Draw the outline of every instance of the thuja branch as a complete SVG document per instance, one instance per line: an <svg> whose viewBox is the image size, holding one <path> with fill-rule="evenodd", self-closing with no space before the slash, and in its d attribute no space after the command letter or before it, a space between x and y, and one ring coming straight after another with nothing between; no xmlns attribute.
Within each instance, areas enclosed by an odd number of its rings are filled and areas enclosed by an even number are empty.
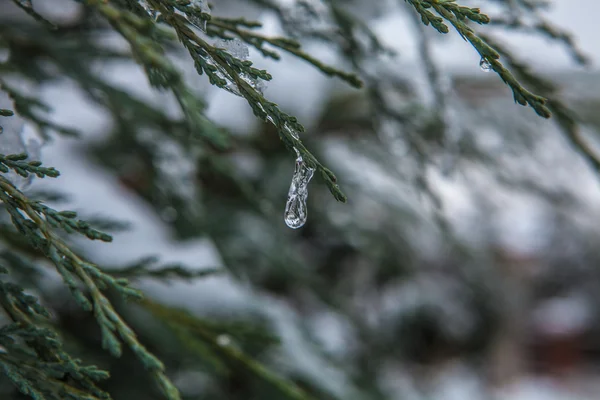
<svg viewBox="0 0 600 400"><path fill-rule="evenodd" d="M102 270L97 266L81 258L63 241L55 231L56 221L59 216L70 219L74 214L49 214L48 208L30 199L18 190L5 178L0 176L0 197L17 230L29 240L32 246L42 251L53 263L77 302L85 311L92 311L101 329L103 347L114 356L120 356L122 349L122 342L126 344L137 356L156 382L168 400L180 400L178 391L165 374L164 365L139 342L134 332L119 315L102 291L108 288L115 289L127 299L141 299L141 293L129 287L126 279L117 279Z"/></svg>
<svg viewBox="0 0 600 400"><path fill-rule="evenodd" d="M116 269L111 275L130 279L149 278L158 279L162 282L166 282L177 279L182 280L188 280L214 276L226 272L221 268L213 268L191 269L179 264L173 264L156 267L158 259L154 257L147 257L131 265Z"/></svg>
<svg viewBox="0 0 600 400"><path fill-rule="evenodd" d="M580 127L574 112L556 96L554 85L545 79L531 72L526 65L514 58L505 48L488 36L485 36L486 41L493 43L495 48L499 51L517 75L541 93L549 97L548 106L554 115L554 119L566 137L572 145L586 160L599 176L600 174L600 156L584 138L581 133Z"/></svg>
<svg viewBox="0 0 600 400"><path fill-rule="evenodd" d="M495 17L491 19L490 26L498 26L508 28L514 31L519 31L533 34L537 34L559 42L563 45L577 63L584 65L588 64L590 62L589 58L577 45L571 34L540 18L538 21L533 24L529 24L519 19L512 20L501 17Z"/></svg>
<svg viewBox="0 0 600 400"><path fill-rule="evenodd" d="M419 13L424 24L431 25L441 33L448 33L449 29L445 24L444 20L448 22L457 30L459 34L473 46L483 59L487 60L491 67L512 90L514 99L518 104L531 106L537 114L548 119L552 115L544 97L537 95L524 88L509 70L499 61L501 55L491 46L467 24L468 20L481 24L486 24L491 21L485 14L481 14L479 8L471 8L457 5L453 0L405 0ZM429 9L434 9L439 16L432 13Z"/></svg>
<svg viewBox="0 0 600 400"><path fill-rule="evenodd" d="M281 377L251 357L240 349L232 345L219 343L219 332L215 332L207 324L185 311L166 306L144 299L140 304L146 309L172 329L174 330L181 341L192 353L200 353L199 356L205 356L205 352L198 352L199 347L196 343L208 344L217 353L227 360L241 366L278 389L288 398L296 400L313 400L313 397L308 394L294 383Z"/></svg>
<svg viewBox="0 0 600 400"><path fill-rule="evenodd" d="M214 129L213 125L204 115L202 111L205 107L203 102L195 96L187 89L179 72L170 60L164 56L164 52L160 44L160 40L170 40L172 35L168 32L159 29L155 23L148 18L141 18L131 12L117 8L101 0L83 0L85 4L96 9L129 44L134 55L138 62L144 66L151 84L160 89L170 89L175 96L186 118L191 133L197 134L219 148L224 148L228 146L228 138L222 131Z"/></svg>
<svg viewBox="0 0 600 400"><path fill-rule="evenodd" d="M64 350L56 332L47 327L50 314L35 297L25 293L21 287L11 282L4 282L0 277L0 306L11 322L0 327L0 344L4 350L0 355L0 371L17 387L20 392L35 399L59 400L67 398L74 399L99 399L110 400L109 394L98 388L96 383L109 377L108 372L99 369L95 366L83 366L81 361L73 358ZM0 266L0 274L7 274L8 270Z"/></svg>
<svg viewBox="0 0 600 400"><path fill-rule="evenodd" d="M281 111L276 104L269 101L239 75L245 73L255 78L270 80L270 75L265 71L254 69L250 61L241 61L222 49L217 48L209 44L197 35L188 25L187 19L155 0L149 0L162 15L167 23L175 29L179 39L188 51L195 63L196 68L200 74L205 73L213 84L222 88L226 87L229 79L236 87L236 92L246 100L253 110L255 115L264 120L273 123L277 128L280 138L289 149L295 148L302 156L307 165L319 171L330 191L338 201L345 202L346 197L337 184L337 180L334 174L320 163L306 148L297 134L304 131L304 127L298 122L296 118Z"/></svg>
<svg viewBox="0 0 600 400"><path fill-rule="evenodd" d="M243 27L253 28L262 26L260 24L248 22L242 19L230 19L214 17L208 22L208 27L207 34L214 35L224 38L228 38L227 32L231 33L261 52L263 56L279 60L279 54L263 46L267 44L291 54L306 61L314 66L326 75L340 78L356 88L361 88L363 84L359 77L355 74L346 72L325 64L303 51L299 42L295 40L284 37L270 37L242 28Z"/></svg>

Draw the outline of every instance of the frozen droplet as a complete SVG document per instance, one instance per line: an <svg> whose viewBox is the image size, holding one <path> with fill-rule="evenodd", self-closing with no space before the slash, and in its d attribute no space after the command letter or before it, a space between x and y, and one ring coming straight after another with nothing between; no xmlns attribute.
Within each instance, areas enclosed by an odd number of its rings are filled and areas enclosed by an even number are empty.
<svg viewBox="0 0 600 400"><path fill-rule="evenodd" d="M173 207L170 206L163 209L160 214L161 219L166 222L171 223L175 221L177 219L178 215L178 211Z"/></svg>
<svg viewBox="0 0 600 400"><path fill-rule="evenodd" d="M216 342L219 346L223 347L231 345L232 341L231 337L229 335L225 334L221 334L216 337Z"/></svg>
<svg viewBox="0 0 600 400"><path fill-rule="evenodd" d="M493 69L491 62L488 59L484 57L482 57L480 61L480 68L485 72L491 72Z"/></svg>
<svg viewBox="0 0 600 400"><path fill-rule="evenodd" d="M284 215L284 219L287 226L293 229L297 229L303 226L306 222L308 214L306 201L308 197L308 185L314 173L314 168L309 167L304 161L300 153L295 149L297 156L294 173L289 190Z"/></svg>

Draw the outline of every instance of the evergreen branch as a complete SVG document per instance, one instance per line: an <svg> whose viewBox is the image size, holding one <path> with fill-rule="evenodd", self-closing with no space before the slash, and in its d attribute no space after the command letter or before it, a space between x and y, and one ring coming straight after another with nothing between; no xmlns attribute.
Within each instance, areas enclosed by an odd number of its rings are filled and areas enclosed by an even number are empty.
<svg viewBox="0 0 600 400"><path fill-rule="evenodd" d="M180 74L172 63L163 55L164 51L157 41L157 37L168 37L165 33L158 29L154 23L148 18L141 18L130 12L119 9L101 0L83 0L85 4L96 9L129 44L136 59L145 69L151 84L158 88L164 89L169 88L175 96L184 114L191 133L197 133L219 148L226 148L228 144L228 139L222 131L213 129L212 124L203 114L204 104L186 88Z"/></svg>
<svg viewBox="0 0 600 400"><path fill-rule="evenodd" d="M547 80L537 75L533 74L527 66L513 57L508 50L495 41L489 36L485 36L486 41L494 44L494 46L520 78L526 81L538 91L549 97L548 106L554 115L556 122L561 129L567 139L571 144L584 158L593 169L600 175L600 156L585 139L582 135L577 118L574 111L572 110L556 96L556 90L553 84Z"/></svg>
<svg viewBox="0 0 600 400"><path fill-rule="evenodd" d="M221 268L205 268L198 270L193 270L178 264L168 265L158 268L154 267L158 260L156 257L147 257L132 265L123 268L115 269L110 273L115 277L131 279L147 278L160 279L161 281L177 279L188 280L214 276L226 272Z"/></svg>
<svg viewBox="0 0 600 400"><path fill-rule="evenodd" d="M555 26L548 21L541 19L536 23L532 25L528 25L519 19L511 19L511 20L500 17L493 17L490 22L490 26L500 26L528 33L538 34L559 42L562 43L572 56L576 63L583 65L586 65L590 63L590 59L577 45L571 34Z"/></svg>
<svg viewBox="0 0 600 400"><path fill-rule="evenodd" d="M303 51L300 44L295 40L283 37L270 37L240 28L240 25L248 27L259 27L260 25L249 24L246 20L218 18L213 17L208 24L209 29L207 31L209 35L215 35L224 38L229 38L224 32L231 32L245 42L259 50L264 56L279 60L279 54L264 47L264 44L267 43L306 61L314 66L326 75L339 78L345 81L354 87L361 88L363 84L359 77L353 73L349 73L327 65Z"/></svg>
<svg viewBox="0 0 600 400"><path fill-rule="evenodd" d="M223 50L213 47L194 33L188 26L188 20L182 16L169 9L156 0L149 0L161 13L168 24L174 28L181 42L185 46L193 60L199 73L206 73L211 83L222 88L226 88L229 80L236 87L240 94L252 108L255 115L264 120L273 123L277 128L280 138L289 149L297 149L307 165L318 170L332 194L337 201L346 202L346 197L337 184L337 180L334 174L320 163L306 148L297 134L304 131L304 127L299 123L296 118L281 111L276 104L268 101L251 85L240 76L243 71L254 78L269 80L270 76L267 72L251 68L252 62L239 60Z"/></svg>
<svg viewBox="0 0 600 400"><path fill-rule="evenodd" d="M25 162L28 156L24 154L18 154L8 155L0 154L0 172L7 173L11 169L21 176L25 177L29 177L30 174L35 174L38 178L50 177L54 178L60 175L59 171L51 167L50 168L42 167L42 163L39 161L33 161Z"/></svg>
<svg viewBox="0 0 600 400"><path fill-rule="evenodd" d="M76 254L54 233L52 224L42 217L43 213L34 208L34 203L14 187L9 181L0 176L0 198L5 204L14 224L20 232L28 238L33 246L43 251L46 256L52 261L77 302L86 311L93 311L102 333L102 342L103 348L110 352L113 356L118 357L121 353L121 343L117 336L131 349L153 378L167 399L172 400L179 400L180 396L178 391L165 374L165 366L139 342L136 335L115 310L107 297L101 291L109 287L115 289L125 297L137 299L141 298L141 294L128 286L128 282L124 279L116 279L103 271L98 267L82 259ZM86 297L80 289L82 284L89 293L90 298Z"/></svg>
<svg viewBox="0 0 600 400"><path fill-rule="evenodd" d="M41 15L35 11L32 5L31 0L13 0L13 3L37 21L42 23L46 27L52 30L56 30L57 26L53 23L45 18Z"/></svg>
<svg viewBox="0 0 600 400"><path fill-rule="evenodd" d="M552 113L546 104L546 99L525 89L514 76L499 60L500 56L498 52L483 39L481 35L477 35L473 29L467 25L466 20L470 20L482 24L488 23L490 18L480 13L479 9L459 6L452 0L406 0L421 16L423 21L427 26L430 22L440 33L448 33L448 28L442 20L450 22L460 35L473 46L480 55L511 89L515 102L521 105L530 105L538 115L548 119ZM433 8L442 18L435 16L428 9Z"/></svg>
<svg viewBox="0 0 600 400"><path fill-rule="evenodd" d="M38 326L38 319L47 320L51 316L34 296L26 294L21 287L12 283L5 282L0 279L0 305L13 322L0 327L0 345L4 348L0 355L0 368L20 392L35 399L61 400L67 398L81 400L109 400L110 396L95 385L99 382L108 378L108 373L93 366L81 366L81 361L73 358L63 350L57 334L49 328ZM0 273L7 273L6 269L0 266Z"/></svg>
<svg viewBox="0 0 600 400"><path fill-rule="evenodd" d="M68 233L78 232L92 240L101 240L107 242L112 241L112 237L91 227L88 222L76 219L78 213L71 211L57 211L39 202L28 201L28 206L40 215L44 217L46 222L53 227L60 227ZM32 173L43 179L46 176L53 177L57 177L61 174L56 169L52 168L41 167L42 162L36 161L24 162L27 158L27 154L22 154L6 155L0 154L0 171L6 173L11 169L24 177L28 177Z"/></svg>
<svg viewBox="0 0 600 400"><path fill-rule="evenodd" d="M214 332L201 321L188 312L159 304L145 298L141 303L151 313L177 331L184 333L179 337L185 339L183 344L192 351L196 350L200 347L197 342L203 342L209 344L213 350L220 354L230 361L243 366L258 377L264 380L278 389L288 398L296 400L312 400L313 398L294 383L281 377L236 347L228 344L219 343L218 334ZM204 352L198 355L203 356Z"/></svg>
<svg viewBox="0 0 600 400"><path fill-rule="evenodd" d="M72 233L76 232L81 234L92 240L100 240L106 242L112 242L112 237L110 235L92 228L88 222L76 219L77 213L73 211L57 211L40 203L35 202L31 204L31 208L40 214L44 216L49 225L56 228L59 227L68 233Z"/></svg>

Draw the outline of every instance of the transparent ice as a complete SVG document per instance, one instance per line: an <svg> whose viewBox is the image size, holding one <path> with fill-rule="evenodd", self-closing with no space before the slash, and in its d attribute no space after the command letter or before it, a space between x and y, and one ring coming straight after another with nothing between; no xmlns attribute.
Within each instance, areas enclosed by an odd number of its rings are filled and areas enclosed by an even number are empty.
<svg viewBox="0 0 600 400"><path fill-rule="evenodd" d="M287 226L293 229L297 229L301 227L306 223L308 215L307 205L308 191L308 185L314 174L315 169L307 165L304 161L302 156L295 146L294 148L297 156L295 164L295 169L288 193L284 214L284 220ZM283 127L287 133L291 135L294 139L299 140L299 133L286 122ZM276 125L274 120L268 113L260 103L259 106L267 115L266 119L274 125Z"/></svg>
<svg viewBox="0 0 600 400"><path fill-rule="evenodd" d="M228 40L220 39L214 42L215 47L223 49L233 56L241 60L247 60L249 56L249 50L247 45L237 38L236 39ZM209 58L203 57L206 61L208 63L217 67L216 75L227 82L224 89L238 96L243 97L238 86L224 69L217 65ZM242 72L239 77L262 95L266 86L261 79L256 79Z"/></svg>
<svg viewBox="0 0 600 400"><path fill-rule="evenodd" d="M489 60L488 60L484 57L482 57L480 63L480 68L485 72L490 72L493 70L492 65Z"/></svg>
<svg viewBox="0 0 600 400"><path fill-rule="evenodd" d="M308 191L308 185L313 176L315 170L311 167L307 166L299 152L295 148L297 156L295 168L288 194L284 215L284 219L287 226L293 229L297 229L301 227L306 223L308 215L307 205Z"/></svg>

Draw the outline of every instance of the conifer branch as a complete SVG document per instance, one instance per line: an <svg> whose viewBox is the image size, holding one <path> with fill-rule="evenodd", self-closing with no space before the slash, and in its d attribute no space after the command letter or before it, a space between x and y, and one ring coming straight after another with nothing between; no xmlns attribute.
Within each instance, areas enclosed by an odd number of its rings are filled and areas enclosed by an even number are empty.
<svg viewBox="0 0 600 400"><path fill-rule="evenodd" d="M196 270L189 269L182 265L178 264L167 265L160 267L155 267L158 261L157 257L148 257L139 261L132 265L121 268L114 269L111 274L113 277L132 279L149 278L162 280L162 282L176 279L189 281L189 280L214 276L226 272L221 268L204 268Z"/></svg>
<svg viewBox="0 0 600 400"><path fill-rule="evenodd" d="M219 343L219 333L215 332L202 321L185 311L165 306L145 299L140 303L156 317L172 328L179 337L185 347L204 358L206 354L203 344L208 344L211 350L221 355L229 361L244 367L257 376L275 387L288 398L296 400L313 400L315 399L292 382L281 377L260 363L254 360L242 350L231 344Z"/></svg>
<svg viewBox="0 0 600 400"><path fill-rule="evenodd" d="M172 400L180 400L178 391L165 374L165 366L139 342L134 332L114 309L107 297L103 294L103 290L111 288L116 290L127 299L141 299L141 293L129 287L126 279L117 279L81 258L54 232L54 225L48 219L49 211L28 198L4 178L0 176L0 198L5 204L13 223L20 233L26 237L34 247L42 251L53 263L78 304L86 311L92 311L101 329L103 348L116 357L121 355L121 340L133 351L156 382L167 399ZM69 220L74 217L73 213L65 215L56 213L51 215L59 222L63 218ZM89 292L89 297L82 292L81 285Z"/></svg>
<svg viewBox="0 0 600 400"><path fill-rule="evenodd" d="M27 294L16 284L3 281L0 276L0 306L13 322L0 327L0 368L3 373L17 388L22 393L38 400L86 399L93 400L97 399L110 400L110 395L97 387L97 383L108 378L108 373L93 366L83 366L80 360L73 358L63 350L59 337L55 331L47 327L50 314L38 301L35 297ZM8 273L7 269L0 267L0 274Z"/></svg>
<svg viewBox="0 0 600 400"><path fill-rule="evenodd" d="M56 30L57 26L53 23L45 18L34 10L31 0L13 0L13 2L16 6L20 8L37 21L42 23L45 27L51 30Z"/></svg>
<svg viewBox="0 0 600 400"><path fill-rule="evenodd" d="M477 35L473 29L467 25L466 21L469 20L481 24L486 24L491 21L485 14L481 14L479 9L460 6L456 4L454 0L406 0L421 16L424 25L431 25L441 33L448 33L448 28L443 21L448 21L466 41L470 43L480 55L512 90L515 102L521 105L530 105L538 115L548 119L551 115L550 109L546 105L547 100L543 97L535 94L524 88L514 76L499 60L500 56L498 52L483 39L481 35ZM428 9L433 8L440 16L435 15Z"/></svg>
<svg viewBox="0 0 600 400"><path fill-rule="evenodd" d="M178 70L165 56L159 41L170 39L170 34L157 28L156 24L148 18L142 18L128 11L117 8L100 0L84 0L87 5L95 8L123 37L129 44L137 61L144 66L150 82L154 86L160 89L170 89L175 96L185 116L191 132L200 135L219 148L226 148L228 144L228 139L223 132L213 129L212 124L203 114L204 104L187 89Z"/></svg>
<svg viewBox="0 0 600 400"><path fill-rule="evenodd" d="M231 19L212 17L208 23L207 34L214 35L226 39L231 37L226 33L232 33L240 39L259 50L263 56L278 60L280 59L279 54L265 47L264 44L269 44L274 47L280 49L306 61L314 66L326 75L337 77L345 81L353 87L360 88L364 85L361 80L356 74L343 71L325 64L302 50L301 45L298 41L284 37L270 37L241 28L246 27L251 28L260 27L261 25L257 23L251 23L243 19Z"/></svg>
<svg viewBox="0 0 600 400"><path fill-rule="evenodd" d="M511 55L509 51L489 36L485 36L485 40L493 45L520 78L527 82L539 92L548 97L548 106L554 115L554 119L567 139L572 145L586 160L591 167L600 175L600 156L585 139L582 135L577 118L574 111L572 110L558 98L554 84L547 80L537 75L533 74L527 66Z"/></svg>
<svg viewBox="0 0 600 400"><path fill-rule="evenodd" d="M490 26L500 26L510 29L532 34L537 34L559 42L568 50L572 57L578 64L585 65L590 64L590 59L577 45L571 34L563 30L546 20L540 19L535 24L528 24L519 19L510 19L499 17L491 17Z"/></svg>
<svg viewBox="0 0 600 400"><path fill-rule="evenodd" d="M250 61L242 61L223 50L210 45L193 32L188 25L188 20L167 7L157 0L149 0L162 15L167 23L174 28L180 40L191 56L199 73L206 73L212 84L224 88L228 85L227 78L236 86L241 96L245 98L256 116L266 121L272 122L277 128L280 138L289 150L297 149L307 165L318 170L335 199L342 202L346 202L346 197L337 184L337 180L333 172L321 164L306 148L299 138L298 133L303 132L304 128L296 118L281 111L276 104L268 101L251 85L241 78L240 74L244 72L254 78L270 80L271 76L265 71L254 69Z"/></svg>

